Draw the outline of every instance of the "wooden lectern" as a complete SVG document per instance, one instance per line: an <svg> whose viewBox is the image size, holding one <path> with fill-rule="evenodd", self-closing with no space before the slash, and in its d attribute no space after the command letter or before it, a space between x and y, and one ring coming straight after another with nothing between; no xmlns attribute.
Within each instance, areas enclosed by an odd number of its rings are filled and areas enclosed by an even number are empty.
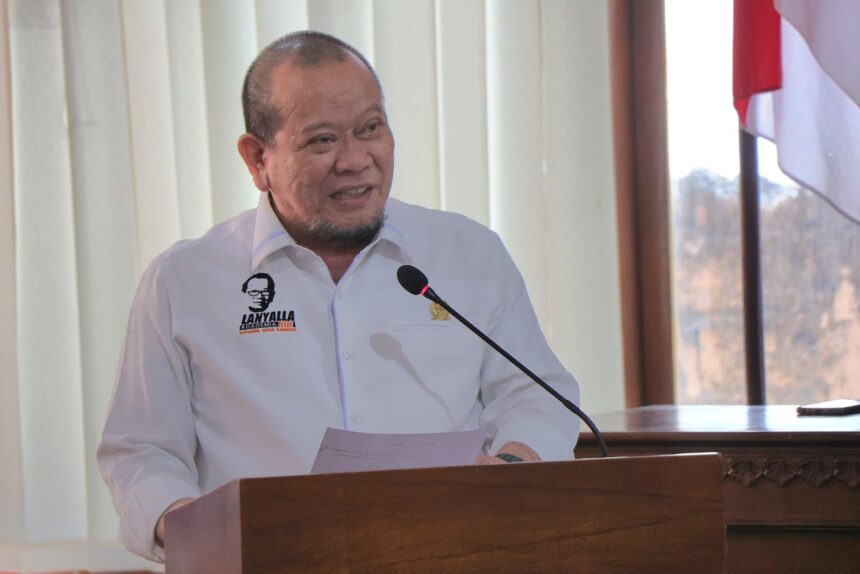
<svg viewBox="0 0 860 574"><path fill-rule="evenodd" d="M513 572L724 572L726 540L723 513L721 462L717 453L478 466L246 479L235 480L166 515L166 574L268 574L284 572Z"/></svg>

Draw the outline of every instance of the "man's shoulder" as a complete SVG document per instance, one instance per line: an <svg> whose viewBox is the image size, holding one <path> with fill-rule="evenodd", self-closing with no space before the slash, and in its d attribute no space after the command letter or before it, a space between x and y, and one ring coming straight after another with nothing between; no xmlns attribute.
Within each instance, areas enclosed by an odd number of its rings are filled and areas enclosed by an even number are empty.
<svg viewBox="0 0 860 574"><path fill-rule="evenodd" d="M213 226L198 238L179 240L157 257L153 263L160 265L184 264L191 260L206 258L207 254L228 254L232 251L243 254L249 253L250 246L253 239L255 216L255 209L251 209Z"/></svg>
<svg viewBox="0 0 860 574"><path fill-rule="evenodd" d="M393 224L403 229L404 233L426 234L453 233L460 235L464 234L476 237L496 237L495 233L484 225L462 214L424 207L391 198L387 202L386 210Z"/></svg>

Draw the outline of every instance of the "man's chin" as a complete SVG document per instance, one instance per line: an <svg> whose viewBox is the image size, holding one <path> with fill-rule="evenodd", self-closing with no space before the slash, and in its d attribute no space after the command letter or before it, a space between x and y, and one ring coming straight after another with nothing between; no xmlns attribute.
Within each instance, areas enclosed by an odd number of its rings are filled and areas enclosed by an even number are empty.
<svg viewBox="0 0 860 574"><path fill-rule="evenodd" d="M380 210L366 221L353 224L340 224L319 220L311 223L307 231L308 238L316 243L326 244L339 247L363 247L372 242L381 228L385 217L384 211Z"/></svg>

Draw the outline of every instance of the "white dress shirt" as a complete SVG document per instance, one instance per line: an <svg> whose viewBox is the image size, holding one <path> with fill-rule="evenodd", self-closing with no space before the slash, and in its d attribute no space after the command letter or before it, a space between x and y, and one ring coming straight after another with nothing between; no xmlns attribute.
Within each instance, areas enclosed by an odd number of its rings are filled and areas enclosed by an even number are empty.
<svg viewBox="0 0 860 574"><path fill-rule="evenodd" d="M321 257L294 242L278 220L265 193L257 207L211 229L201 239L180 242L158 257L143 275L133 304L114 394L98 455L99 469L110 488L120 519L120 539L134 552L152 560L163 560L163 551L154 544L154 528L161 513L176 499L196 496L238 477L304 474L309 472L326 427L381 433L427 433L487 428L489 453L511 440L527 444L544 460L571 459L579 427L578 419L457 321L431 308L431 302L402 290L395 276L399 266L409 263L425 272L437 294L570 400L579 403L578 386L550 350L540 330L521 276L496 234L465 217L387 200L385 222L377 238L361 251L336 285ZM262 312L259 278L241 290L247 279L258 272L270 276L275 293Z"/></svg>

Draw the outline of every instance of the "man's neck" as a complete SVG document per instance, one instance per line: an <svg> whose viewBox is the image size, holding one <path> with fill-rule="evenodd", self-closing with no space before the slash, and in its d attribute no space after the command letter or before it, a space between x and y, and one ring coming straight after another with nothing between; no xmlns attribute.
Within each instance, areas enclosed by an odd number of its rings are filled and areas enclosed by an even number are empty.
<svg viewBox="0 0 860 574"><path fill-rule="evenodd" d="M297 244L312 251L320 257L326 265L335 284L337 284L346 272L357 254L370 243L341 243L334 241L323 241L309 237L300 229L296 229L295 226L289 225L279 213L270 192L269 201L273 210L283 226Z"/></svg>
<svg viewBox="0 0 860 574"><path fill-rule="evenodd" d="M346 248L311 246L305 246L310 249L320 257L326 265L335 284L337 284L346 272L357 254L361 251L362 247L358 246Z"/></svg>

